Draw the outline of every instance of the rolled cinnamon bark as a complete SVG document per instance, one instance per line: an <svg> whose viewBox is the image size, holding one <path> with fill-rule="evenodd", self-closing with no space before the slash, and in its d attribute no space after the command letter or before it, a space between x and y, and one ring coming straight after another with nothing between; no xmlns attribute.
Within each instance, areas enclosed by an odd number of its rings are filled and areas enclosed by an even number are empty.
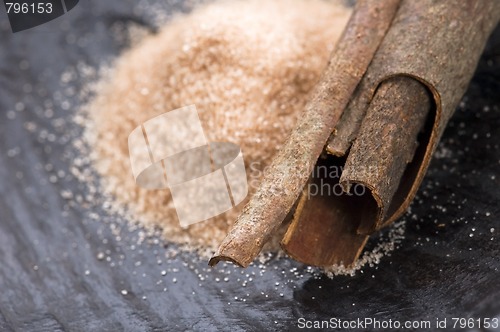
<svg viewBox="0 0 500 332"><path fill-rule="evenodd" d="M435 107L432 111L432 118L428 128L423 128L424 132L421 138L422 148L417 150L412 163L407 167L400 183L394 185L398 187L388 205L386 201L383 206L378 207L384 212L379 214L380 219L374 222L376 230L393 221L403 214L413 198L424 176L434 151L449 119L453 114L471 79L488 38L500 19L500 1L492 0L467 0L455 2L447 1L415 1L407 0L402 2L393 23L362 81L363 94L373 95L381 83L394 76L409 76L419 81L426 86L432 94ZM357 182L346 173L340 182ZM348 158L355 159L359 158L351 151ZM351 163L352 167L357 167L358 163ZM358 140L361 135L359 132L356 136Z"/></svg>
<svg viewBox="0 0 500 332"><path fill-rule="evenodd" d="M242 266L247 266L257 255L270 236L282 222L296 201L336 123L378 48L393 18L399 4L399 0L376 1L360 0L357 4L343 34L331 56L329 63L319 82L311 93L311 97L296 127L282 149L278 153L264 177L259 188L243 211L209 263L214 266L219 260L228 260Z"/></svg>
<svg viewBox="0 0 500 332"><path fill-rule="evenodd" d="M432 96L424 85L411 77L393 77L382 83L371 103L361 126L360 135L351 149L344 166L341 178L330 178L337 173L314 172L309 189L303 193L293 219L282 241L282 247L293 259L317 266L330 266L334 264L350 265L355 262L366 242L379 213L384 213L377 206L387 206L395 192L407 166L412 160L417 146L418 136L432 107ZM342 163L340 158L330 157L318 162L321 166L334 167ZM352 183L363 184L363 190L349 190ZM339 191L329 190L341 185L346 193L339 195ZM312 191L318 192L318 188L322 190L321 195L312 195Z"/></svg>
<svg viewBox="0 0 500 332"><path fill-rule="evenodd" d="M393 22L391 10L396 10L397 2L359 2L322 78L314 90L304 113L290 138L273 162L270 171L265 175L261 186L242 213L210 263L214 266L221 258L246 267L258 253L271 234L280 224L290 210L307 181L329 135L334 132L326 150L336 155L347 155L346 167L340 181L346 191L351 184L363 184L370 190L368 195L364 195L354 204L342 197L301 199L294 220L283 241L283 248L297 259L312 265L327 265L340 262L348 266L357 258L365 243L367 234L389 224L404 213L418 189L442 133L471 78L488 37L500 19L500 0L465 0L461 1L403 0ZM408 123L398 131L390 128L399 121ZM390 25L390 29L373 31L380 23ZM418 114L400 112L407 106ZM346 112L337 125L338 118L347 106ZM343 162L332 157L329 162L336 163ZM378 172L359 172L371 168ZM418 147L414 142L419 131ZM375 5L382 6L380 10L373 10ZM386 20L379 23L381 14Z"/></svg>
<svg viewBox="0 0 500 332"><path fill-rule="evenodd" d="M370 190L370 194L334 214L321 211L316 198L309 200L298 209L282 243L285 250L296 259L312 265L352 264L361 252L367 235L389 224L406 211L422 180L431 158L448 120L453 113L471 78L488 37L498 22L500 15L500 2L492 0L470 0L458 2L442 1L408 1L403 1L393 23L329 141L325 150L335 156L348 155L340 182L347 191L351 184L363 184ZM346 205L345 198L332 197L321 208L334 210ZM429 110L429 96L424 90L424 85L432 95L432 107L424 125L423 119ZM412 111L405 115L411 121L406 121L397 110L405 107ZM421 132L417 149L412 145L419 129ZM385 90L389 82L396 84L395 89ZM383 90L386 97L379 98ZM406 136L406 143L402 144L402 138ZM350 225L346 226L346 220L350 220Z"/></svg>

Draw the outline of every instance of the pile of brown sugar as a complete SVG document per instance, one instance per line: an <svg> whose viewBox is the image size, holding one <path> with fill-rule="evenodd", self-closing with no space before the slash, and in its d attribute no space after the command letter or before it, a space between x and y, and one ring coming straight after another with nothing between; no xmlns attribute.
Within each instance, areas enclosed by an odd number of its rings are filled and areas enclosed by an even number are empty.
<svg viewBox="0 0 500 332"><path fill-rule="evenodd" d="M145 190L136 185L132 176L127 143L128 136L135 127L160 114L191 104L196 106L208 141L232 142L241 146L246 165L250 196L255 190L263 171L289 134L305 104L309 92L325 67L329 56L349 17L350 11L339 2L316 0L251 0L218 2L199 7L189 14L176 16L156 34L148 35L116 59L111 70L98 83L96 96L84 109L87 119L85 123L85 137L92 150L91 157L101 179L102 190L113 198L114 204L127 209L134 221L147 228L159 228L165 240L200 248L214 249L226 234L245 202L229 212L181 230L169 190Z"/></svg>

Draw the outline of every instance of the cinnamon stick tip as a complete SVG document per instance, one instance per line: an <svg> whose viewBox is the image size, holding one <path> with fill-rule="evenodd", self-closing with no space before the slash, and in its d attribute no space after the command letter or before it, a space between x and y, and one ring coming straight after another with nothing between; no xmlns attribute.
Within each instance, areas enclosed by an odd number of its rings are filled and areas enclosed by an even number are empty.
<svg viewBox="0 0 500 332"><path fill-rule="evenodd" d="M225 261L230 262L240 267L247 267L249 264L250 263L246 264L245 262L239 262L233 258L223 255L217 254L210 258L210 259L208 263L209 266L213 267L217 265L220 261Z"/></svg>

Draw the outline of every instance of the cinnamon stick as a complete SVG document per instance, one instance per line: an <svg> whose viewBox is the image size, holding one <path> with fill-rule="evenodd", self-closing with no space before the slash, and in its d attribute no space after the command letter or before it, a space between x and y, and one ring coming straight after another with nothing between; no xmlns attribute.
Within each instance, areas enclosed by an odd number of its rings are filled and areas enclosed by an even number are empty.
<svg viewBox="0 0 500 332"><path fill-rule="evenodd" d="M365 195L348 209L339 209L338 206L345 206L344 198L313 198L300 206L283 240L283 247L294 258L312 265L352 264L363 247L366 235L391 223L403 213L413 198L422 180L440 136L467 86L489 35L498 22L500 15L500 1L469 0L458 2L434 1L403 1L393 23L329 141L326 151L336 156L348 155L340 181L347 191L351 183L362 183L370 189L370 195ZM421 132L417 148L412 142L419 129ZM334 214L318 210L322 208L338 210ZM428 91L432 93L432 106L429 110ZM397 85L386 91L391 81ZM332 157L332 164L338 163L338 158ZM360 217L359 210L366 211ZM410 112L404 116L406 107ZM397 81L392 77L401 77ZM351 220L347 226L345 220ZM427 113L427 121L423 121Z"/></svg>
<svg viewBox="0 0 500 332"><path fill-rule="evenodd" d="M449 119L453 114L471 79L488 38L500 19L500 1L492 0L467 0L455 2L445 1L419 1L403 0L390 28L360 84L361 89L358 98L371 100L381 83L394 76L408 76L420 81L432 94L434 106L421 138L421 142L399 183L392 183L398 188L390 190L395 192L389 202L382 200L379 206L378 220L373 221L375 231L391 223L404 213L415 195L428 167L430 160ZM357 113L364 117L366 113L363 102L351 102L362 109ZM356 141L363 135L358 127L356 134ZM358 159L349 151L349 157ZM372 149L378 148L372 143ZM346 176L343 181L349 181Z"/></svg>
<svg viewBox="0 0 500 332"><path fill-rule="evenodd" d="M351 184L363 184L370 190L353 205L343 198L326 199L322 197L305 200L303 194L293 221L283 241L283 247L294 257L309 264L322 265L334 262L351 264L363 248L368 233L387 225L404 213L419 187L434 151L447 123L466 88L488 37L500 18L500 0L466 0L457 2L424 0L420 1L403 0L393 21L389 10L373 11L374 5L389 6L387 2L359 2L344 34L324 74L315 89L303 115L286 145L274 160L259 189L245 209L211 261L212 266L223 258L246 267L258 253L271 234L281 223L305 185L329 135L333 134L330 143L337 139L343 140L334 154L347 155L346 168L339 182L347 192ZM386 24L391 27L381 35L373 28ZM376 172L362 173L371 166L375 166ZM328 163L343 163L343 159L337 160L326 159ZM374 18L381 13L385 20L378 21ZM341 135L342 127L345 120L347 131ZM339 124L339 118L347 105L347 109ZM404 122L399 131L393 127ZM414 143L420 131L419 144ZM391 5L398 6L395 0Z"/></svg>
<svg viewBox="0 0 500 332"><path fill-rule="evenodd" d="M399 4L399 0L376 1L360 0L356 5L344 32L331 56L329 63L319 82L311 93L311 97L302 116L287 142L274 159L259 188L242 212L227 236L209 262L212 266L221 260L231 261L241 266L248 266L257 255L270 236L282 222L296 201L310 174L328 138L361 78L365 72L391 23Z"/></svg>
<svg viewBox="0 0 500 332"><path fill-rule="evenodd" d="M299 205L295 212L294 218L282 241L282 247L290 256L299 261L318 266L330 266L336 264L351 265L357 260L374 226L374 221L382 218L385 211L380 210L378 206L387 207L398 186L408 164L412 161L417 145L418 136L432 107L432 96L424 85L413 78L402 76L388 79L379 86L361 126L360 133L345 162L340 180L318 172L323 177L313 177L311 189L317 190L318 186L323 189L323 195L313 197L309 191L302 194ZM329 157L317 163L333 168L343 164L343 159ZM341 184L345 192L342 196L325 190ZM364 186L362 191L358 189L349 194L351 185L358 183Z"/></svg>

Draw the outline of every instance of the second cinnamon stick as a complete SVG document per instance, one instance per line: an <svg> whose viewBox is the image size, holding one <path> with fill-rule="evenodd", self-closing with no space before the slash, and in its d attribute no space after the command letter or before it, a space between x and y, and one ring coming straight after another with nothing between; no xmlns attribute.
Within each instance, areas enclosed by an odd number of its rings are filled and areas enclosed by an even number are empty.
<svg viewBox="0 0 500 332"><path fill-rule="evenodd" d="M341 114L347 105L355 89L368 67L387 30L390 25L399 5L399 0L375 1L359 0L343 33L320 80L311 93L311 97L294 131L265 174L260 187L245 208L209 263L212 266L221 260L227 260L242 266L248 266L258 254L271 235L282 222L296 201Z"/></svg>

